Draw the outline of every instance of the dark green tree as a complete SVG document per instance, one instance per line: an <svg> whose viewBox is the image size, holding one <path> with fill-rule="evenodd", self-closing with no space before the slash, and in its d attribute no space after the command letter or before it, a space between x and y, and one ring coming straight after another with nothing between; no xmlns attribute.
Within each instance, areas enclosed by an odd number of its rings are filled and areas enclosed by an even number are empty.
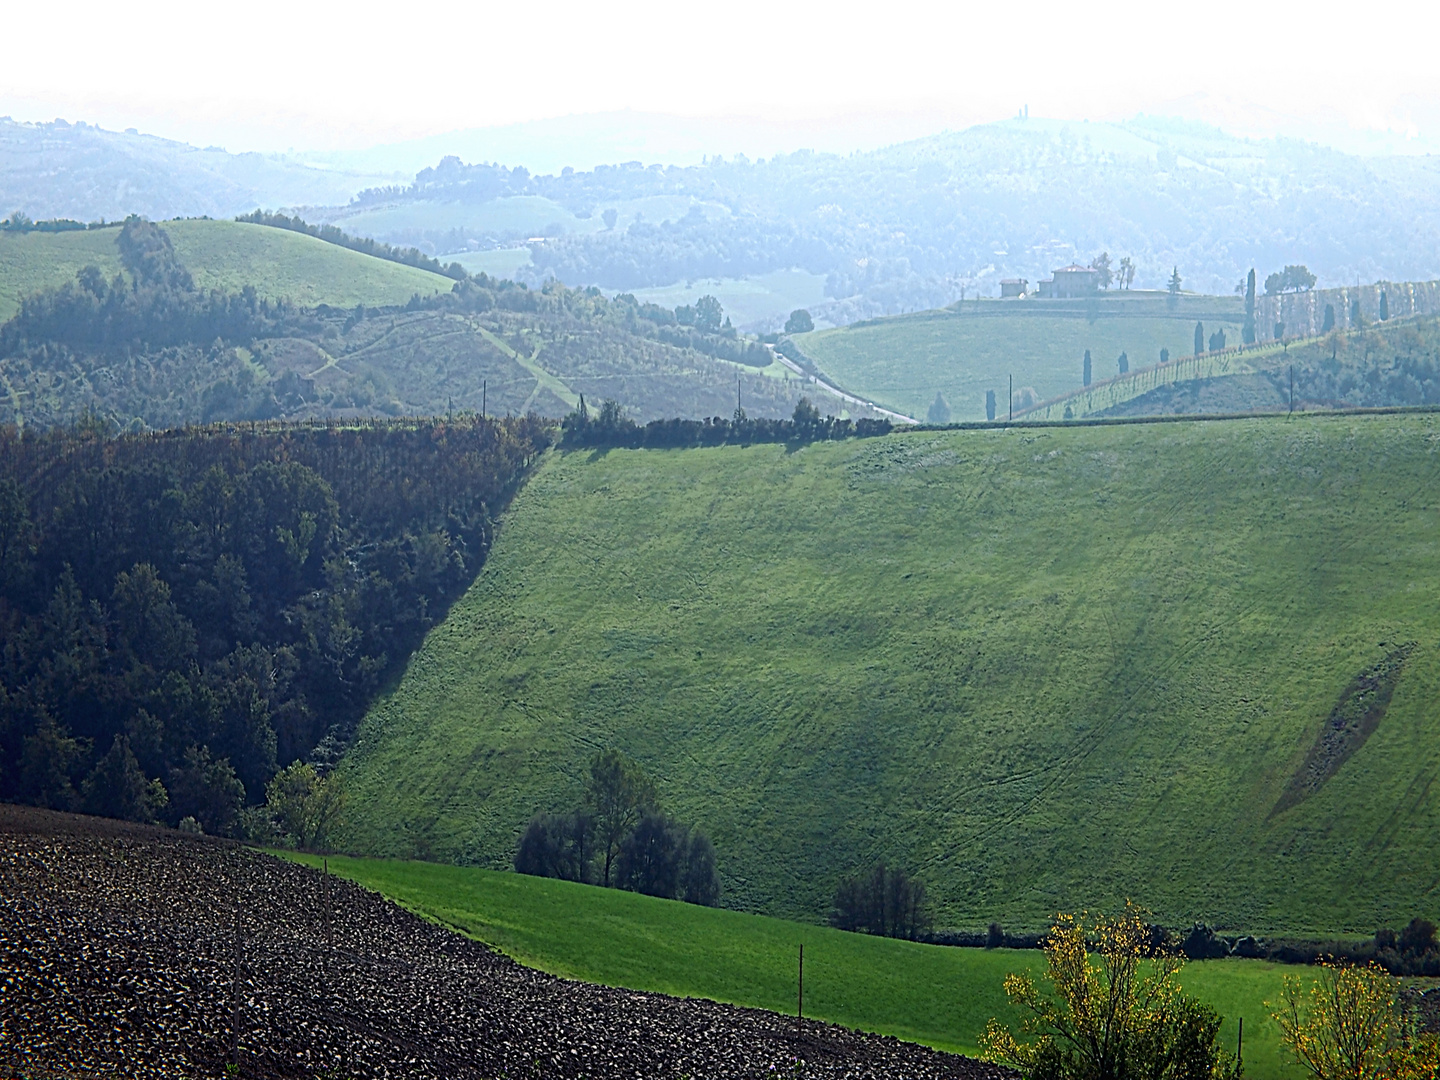
<svg viewBox="0 0 1440 1080"><path fill-rule="evenodd" d="M706 295L698 299L694 307L695 311L694 325L699 330L709 333L717 333L721 330L724 319L723 307L716 297L712 295Z"/></svg>
<svg viewBox="0 0 1440 1080"><path fill-rule="evenodd" d="M602 220L607 230L613 230L618 218L618 211L612 207L603 211L602 216Z"/></svg>
<svg viewBox="0 0 1440 1080"><path fill-rule="evenodd" d="M1322 333L1327 334L1334 330L1336 322L1335 310L1333 304L1327 303L1324 309Z"/></svg>
<svg viewBox="0 0 1440 1080"><path fill-rule="evenodd" d="M1128 373L1129 367L1128 354L1122 351L1117 360L1118 371L1121 375Z"/></svg>
<svg viewBox="0 0 1440 1080"><path fill-rule="evenodd" d="M1099 278L1099 284L1102 289L1108 289L1114 280L1111 259L1107 252L1103 252L1093 259L1090 267L1098 272Z"/></svg>
<svg viewBox="0 0 1440 1080"><path fill-rule="evenodd" d="M1380 294L1379 303L1379 321L1385 321L1389 319L1389 313L1388 296L1386 292L1382 290Z"/></svg>
<svg viewBox="0 0 1440 1080"><path fill-rule="evenodd" d="M624 838L620 846L616 866L617 883L623 888L657 897L675 898L680 890L688 839L684 829L662 812L651 810L643 815L640 821Z"/></svg>
<svg viewBox="0 0 1440 1080"><path fill-rule="evenodd" d="M1201 355L1205 350L1205 336L1202 322L1197 321L1194 332L1194 355Z"/></svg>
<svg viewBox="0 0 1440 1080"><path fill-rule="evenodd" d="M987 421L994 421L996 417L997 403L996 392L992 389L986 391L985 406Z"/></svg>
<svg viewBox="0 0 1440 1080"><path fill-rule="evenodd" d="M1178 265L1172 269L1172 274L1167 282L1167 301L1168 305L1172 310L1178 305L1178 301L1181 293L1182 279L1178 272Z"/></svg>
<svg viewBox="0 0 1440 1080"><path fill-rule="evenodd" d="M1351 300L1350 311L1350 326L1353 328L1359 328L1365 325L1361 311L1360 300L1357 295Z"/></svg>
<svg viewBox="0 0 1440 1080"><path fill-rule="evenodd" d="M158 780L147 780L125 736L116 735L109 750L86 779L81 789L82 807L86 813L113 818L148 823L156 821L156 813L167 805L168 799L164 788Z"/></svg>
<svg viewBox="0 0 1440 1080"><path fill-rule="evenodd" d="M1091 385L1092 379L1092 362L1091 353L1088 349L1084 352L1082 368L1082 384L1087 387Z"/></svg>
<svg viewBox="0 0 1440 1080"><path fill-rule="evenodd" d="M810 332L814 329L813 319L807 309L797 309L791 312L784 326L784 332L788 334L794 334Z"/></svg>
<svg viewBox="0 0 1440 1080"><path fill-rule="evenodd" d="M716 854L712 843L704 833L691 830L686 852L681 889L681 899L689 903L705 906L714 906L718 904L720 895L720 883L716 863Z"/></svg>
<svg viewBox="0 0 1440 1080"><path fill-rule="evenodd" d="M1273 326L1274 341L1283 341L1286 324L1282 321L1277 320Z"/></svg>
<svg viewBox="0 0 1440 1080"><path fill-rule="evenodd" d="M1245 300L1245 320L1242 332L1242 340L1245 345L1254 345L1257 338L1255 316L1256 290L1256 271L1251 267L1246 279Z"/></svg>
<svg viewBox="0 0 1440 1080"><path fill-rule="evenodd" d="M611 884L613 864L628 834L637 826L644 815L655 807L656 795L653 786L638 765L616 749L607 749L599 752L592 758L586 790L586 803L594 818L597 842L599 846L603 865L601 883L607 887Z"/></svg>
<svg viewBox="0 0 1440 1080"><path fill-rule="evenodd" d="M1165 364L1169 362L1170 356L1168 348L1162 348L1160 351L1160 363Z"/></svg>
<svg viewBox="0 0 1440 1080"><path fill-rule="evenodd" d="M170 770L168 788L173 818L192 817L209 835L234 836L244 803L245 789L227 758L213 759L208 747L191 745L186 751L181 765Z"/></svg>
<svg viewBox="0 0 1440 1080"><path fill-rule="evenodd" d="M941 393L937 391L936 397L929 407L927 414L927 422L934 424L947 424L951 421L952 413L950 406Z"/></svg>

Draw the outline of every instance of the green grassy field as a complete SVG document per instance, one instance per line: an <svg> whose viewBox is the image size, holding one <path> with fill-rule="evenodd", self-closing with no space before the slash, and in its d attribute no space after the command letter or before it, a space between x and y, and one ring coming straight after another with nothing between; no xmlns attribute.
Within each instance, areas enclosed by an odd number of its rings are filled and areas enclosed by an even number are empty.
<svg viewBox="0 0 1440 1080"><path fill-rule="evenodd" d="M364 255L302 234L264 226L226 221L184 220L163 223L181 261L188 267L198 287L236 289L252 283L264 297L287 298L306 306L325 303L337 306L404 304L416 291L424 295L450 290L454 283L441 275ZM23 296L70 280L84 265L97 265L110 276L121 269L116 243L118 228L68 233L0 233L0 322L14 314Z"/></svg>
<svg viewBox="0 0 1440 1080"><path fill-rule="evenodd" d="M669 307L692 304L703 295L714 295L738 328L766 319L786 316L796 308L806 308L824 301L824 276L793 269L736 279L704 279L661 287L632 290L639 299Z"/></svg>
<svg viewBox="0 0 1440 1080"><path fill-rule="evenodd" d="M1007 972L1043 972L1043 955L1037 951L960 949L916 944L719 909L702 908L631 893L515 874L424 863L331 857L330 870L495 947L527 965L564 977L634 989L697 997L791 1013L795 1011L798 946L805 945L805 1015L973 1055L988 1019L1017 1020L1001 988ZM1260 961L1226 960L1189 964L1182 973L1183 986L1227 1017L1221 1036L1233 1047L1236 1018L1245 1018L1246 1072L1258 1080L1278 1079L1284 1072L1281 1046L1264 1002L1279 998L1283 967ZM290 855L314 867L321 864L319 857Z"/></svg>
<svg viewBox="0 0 1440 1080"><path fill-rule="evenodd" d="M809 920L823 919L838 875L885 857L928 881L941 926L1040 928L1055 911L1141 902L1174 928L1202 919L1227 930L1314 935L1371 931L1440 909L1440 813L1433 781L1440 773L1440 546L1436 542L1440 416L1414 415L903 434L836 445L553 454L511 506L485 569L370 713L343 768L355 797L347 850L504 867L529 816L575 806L588 757L606 745L639 759L675 813L710 830L731 907ZM1353 680L1404 642L1415 642L1378 730L1307 800L1271 813Z"/></svg>
<svg viewBox="0 0 1440 1080"><path fill-rule="evenodd" d="M800 348L843 388L922 420L937 391L945 395L956 421L985 420L985 391L994 389L1002 417L1010 376L1017 394L1029 387L1041 401L1081 386L1084 351L1090 349L1095 382L1118 374L1117 357L1125 350L1132 369L1157 363L1163 347L1176 358L1194 353L1194 323L1203 321L1206 336L1223 326L1230 344L1239 343L1244 304L1239 298L1184 296L1172 311L1163 295L1111 293L1093 301L979 300L950 309L898 316L797 336Z"/></svg>

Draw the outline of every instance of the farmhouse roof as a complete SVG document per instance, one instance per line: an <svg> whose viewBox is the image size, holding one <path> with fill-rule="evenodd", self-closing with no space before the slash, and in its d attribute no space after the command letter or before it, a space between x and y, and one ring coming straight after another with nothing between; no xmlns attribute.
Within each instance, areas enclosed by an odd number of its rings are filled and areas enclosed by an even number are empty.
<svg viewBox="0 0 1440 1080"><path fill-rule="evenodd" d="M1077 264L1071 264L1071 265L1054 270L1054 274L1083 272L1088 273L1099 273L1096 269L1092 267L1081 266Z"/></svg>

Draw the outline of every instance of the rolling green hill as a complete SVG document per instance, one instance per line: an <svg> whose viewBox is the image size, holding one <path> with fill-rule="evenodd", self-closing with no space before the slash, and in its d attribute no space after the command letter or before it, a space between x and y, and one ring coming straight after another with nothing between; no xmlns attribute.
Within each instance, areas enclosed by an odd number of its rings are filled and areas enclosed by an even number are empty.
<svg viewBox="0 0 1440 1080"><path fill-rule="evenodd" d="M705 998L792 1014L796 1006L797 946L805 946L805 1016L974 1055L988 1019L1017 1020L1001 988L1006 973L1044 971L1043 955L1037 951L943 947L869 936L548 879L426 863L330 858L330 870L492 946L523 963L560 976L633 989ZM1285 968L1267 962L1231 959L1187 964L1180 979L1186 989L1227 1017L1221 1040L1233 1047L1235 1020L1245 1018L1245 1073L1260 1080L1276 1080L1284 1074L1283 1052L1265 1001L1279 1000ZM318 856L290 855L298 861L319 867Z"/></svg>
<svg viewBox="0 0 1440 1080"><path fill-rule="evenodd" d="M801 349L840 386L883 405L922 419L938 391L947 398L956 421L985 420L985 391L995 390L1000 414L1003 418L1009 377L1013 377L1019 412L1027 388L1041 401L1081 386L1083 353L1090 349L1095 382L1116 375L1119 354L1126 351L1132 369L1158 362L1162 347L1174 358L1192 354L1195 322L1203 322L1206 336L1223 327L1229 344L1239 344L1244 314L1240 297L1183 296L1172 310L1163 294L1113 293L1092 301L992 300L969 301L943 309L881 319L796 336Z"/></svg>
<svg viewBox="0 0 1440 1080"><path fill-rule="evenodd" d="M1370 931L1440 909L1437 826L1440 547L1436 542L1440 417L1417 415L911 433L845 444L554 454L514 502L483 572L364 722L345 771L354 796L348 849L504 867L529 816L574 805L586 761L598 746L618 747L643 763L674 813L711 831L730 906L811 920L823 919L838 875L885 857L927 880L941 926L1038 928L1057 910L1142 902L1171 927L1201 919L1235 931L1316 935Z"/></svg>
<svg viewBox="0 0 1440 1080"><path fill-rule="evenodd" d="M304 235L275 228L235 222L194 219L164 223L180 260L191 272L199 288L237 290L248 283L269 299L285 297L305 307L324 303L338 307L403 304L418 292L423 296L450 291L454 282L440 275L361 254ZM83 266L96 264L110 277L121 269L115 244L118 228L58 233L0 233L0 322L14 314L23 296L70 281Z"/></svg>

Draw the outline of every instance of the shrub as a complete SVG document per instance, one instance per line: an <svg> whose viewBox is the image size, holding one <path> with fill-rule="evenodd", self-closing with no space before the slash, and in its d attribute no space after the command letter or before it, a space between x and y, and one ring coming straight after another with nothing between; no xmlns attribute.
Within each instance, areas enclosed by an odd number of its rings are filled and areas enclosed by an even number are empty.
<svg viewBox="0 0 1440 1080"><path fill-rule="evenodd" d="M1048 991L1042 991L1028 974L1006 976L1004 990L1024 1015L1023 1033L1036 1038L1023 1043L996 1019L991 1019L982 1041L987 1057L1015 1068L1031 1080L1212 1080L1236 1075L1228 1056L1218 1044L1220 1015L1181 992L1177 978L1184 959L1167 952L1155 953L1153 931L1137 908L1129 907L1115 920L1102 918L1087 926L1083 917L1061 915L1045 941Z"/></svg>

